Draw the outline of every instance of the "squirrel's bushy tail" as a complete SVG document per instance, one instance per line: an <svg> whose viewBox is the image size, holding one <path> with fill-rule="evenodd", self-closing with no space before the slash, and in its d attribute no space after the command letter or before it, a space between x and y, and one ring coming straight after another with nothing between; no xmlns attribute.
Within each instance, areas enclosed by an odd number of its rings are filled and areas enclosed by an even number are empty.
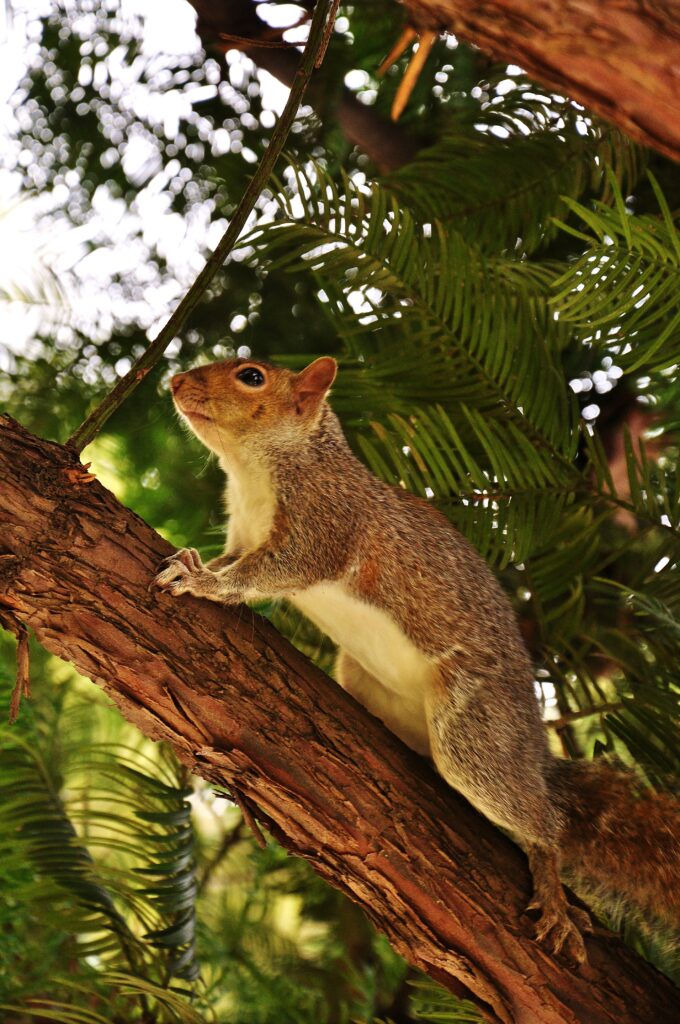
<svg viewBox="0 0 680 1024"><path fill-rule="evenodd" d="M654 918L673 929L680 929L680 802L672 794L650 790L643 785L633 772L600 759L593 762L555 760L551 783L554 794L563 811L566 821L560 840L562 863L565 874L576 890L611 913L636 911L647 919Z"/></svg>

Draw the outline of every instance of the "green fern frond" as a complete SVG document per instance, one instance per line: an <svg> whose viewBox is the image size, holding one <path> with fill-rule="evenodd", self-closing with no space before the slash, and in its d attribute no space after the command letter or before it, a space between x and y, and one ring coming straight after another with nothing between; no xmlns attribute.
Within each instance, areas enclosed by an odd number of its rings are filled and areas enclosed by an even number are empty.
<svg viewBox="0 0 680 1024"><path fill-rule="evenodd" d="M532 605L541 629L542 644L547 649L558 651L563 650L575 641L583 630L586 607L586 580L600 567L601 553L601 528L609 512L597 514L590 506L576 503L573 508L566 508L557 526L551 533L542 536L525 562L524 583L531 597Z"/></svg>
<svg viewBox="0 0 680 1024"><path fill-rule="evenodd" d="M18 1019L35 1017L41 1021L49 1021L55 1024L110 1024L112 1019L121 1020L130 1010L132 996L136 1002L142 997L146 1008L146 1019L174 1024L206 1024L206 1018L194 1009L182 994L161 987L136 976L122 971L105 971L98 974L99 991L78 984L69 976L60 976L54 979L56 985L65 991L73 994L74 1002L67 1003L52 999L32 998L22 1005L0 1005L0 1009L15 1014ZM87 1007L76 1005L75 1000L80 995L85 996L91 1006ZM116 1017L110 1016L112 1008Z"/></svg>
<svg viewBox="0 0 680 1024"><path fill-rule="evenodd" d="M504 567L511 561L524 561L542 538L553 536L566 506L572 502L576 477L567 464L555 460L551 452L533 445L513 421L502 424L461 403L457 408L456 424L443 407L419 408L407 419L398 415L387 416L387 423L373 423L374 439L363 433L356 439L365 459L377 475L434 501L465 534L486 558Z"/></svg>
<svg viewBox="0 0 680 1024"><path fill-rule="evenodd" d="M459 999L430 979L424 977L409 982L409 987L412 991L413 1009L415 1019L433 1024L480 1024L482 1018L478 1009L468 1001Z"/></svg>
<svg viewBox="0 0 680 1024"><path fill-rule="evenodd" d="M422 220L449 220L457 231L488 253L512 250L532 254L552 240L558 229L553 218L566 219L571 211L566 199L578 199L586 193L596 196L606 203L612 198L611 185L604 168L613 167L615 179L627 195L640 177L644 164L644 153L616 131L579 120L583 135L574 129L577 118L573 109L565 106L562 118L528 134L519 112L491 109L488 116L495 121L491 132L473 131L457 126L444 130L437 143L383 181Z"/></svg>
<svg viewBox="0 0 680 1024"><path fill-rule="evenodd" d="M662 788L671 776L680 772L680 759L677 754L678 746L677 727L673 728L669 723L668 717L661 708L647 706L641 701L630 702L630 707L615 713L610 713L605 716L606 727L622 742L635 760L643 769L652 782ZM678 710L676 699L675 715Z"/></svg>
<svg viewBox="0 0 680 1024"><path fill-rule="evenodd" d="M651 568L660 550L653 545L645 559L638 554L631 563L639 583L623 583L617 578L628 563L607 552L609 576L600 575L603 553L597 535L598 522L594 520L590 538L585 536L582 550L576 533L574 545L558 553L555 578L565 580L559 561L574 559L574 585L580 597L576 609L569 609L569 599L562 597L553 583L554 558L551 554L541 567L550 586L548 610L541 605L540 580L531 561L526 566L527 586L532 586L537 620L541 623L546 666L571 710L596 715L598 706L604 708L599 717L599 729L613 749L624 750L642 766L653 781L663 785L663 775L676 770L678 696L676 665L680 656L680 577L675 564L662 571ZM639 549L643 541L634 537L628 544Z"/></svg>
<svg viewBox="0 0 680 1024"><path fill-rule="evenodd" d="M623 508L635 515L643 528L660 529L671 550L680 540L680 466L673 460L667 459L662 463L649 457L645 444L640 440L635 448L629 430L624 425L623 438L627 475L627 493L622 497L612 478L607 454L604 450L596 428L583 433L585 449L588 455L589 466L595 477L595 491L604 501ZM659 558L666 552L660 552Z"/></svg>
<svg viewBox="0 0 680 1024"><path fill-rule="evenodd" d="M680 231L655 180L649 175L660 205L660 216L635 215L627 211L618 185L611 179L615 202L612 208L596 201L591 209L565 196L566 205L584 222L585 230L579 231L562 222L560 226L587 244L584 254L556 281L552 304L562 320L574 326L582 340L611 356L627 373L641 372L652 373L673 365L680 359L680 311L677 298L680 285Z"/></svg>
<svg viewBox="0 0 680 1024"><path fill-rule="evenodd" d="M164 1012L168 1021L176 1021L180 1024L205 1024L205 1017L194 1008L186 999L192 995L192 991L162 987L147 980L122 971L105 971L102 979L112 992L124 997L135 996L143 996L151 1007L157 1007Z"/></svg>
<svg viewBox="0 0 680 1024"><path fill-rule="evenodd" d="M149 772L142 754L100 745L89 753L79 746L78 757L66 765L67 789L41 755L39 746L3 729L0 783L0 860L3 874L21 878L23 865L31 864L31 875L25 878L26 898L45 898L56 907L54 925L78 938L77 955L82 958L95 957L104 964L123 966L151 982L175 977L190 981L197 977L194 928L196 887L188 790L174 763L161 761L165 779ZM77 784L87 778L87 787Z"/></svg>
<svg viewBox="0 0 680 1024"><path fill-rule="evenodd" d="M555 273L553 265L521 263L502 256L488 257L457 232L437 222L429 235L384 187L375 184L369 192L345 177L342 192L320 168L306 174L294 167L295 195L282 191L277 197L283 218L258 229L243 242L271 262L269 267L311 271L330 297L328 310L342 321L342 333L350 351L360 359L368 359L377 347L398 357L397 339L409 334L411 354L428 369L427 357L432 354L446 372L444 378L454 390L460 381L467 400L498 415L510 415L532 435L563 452L572 450L574 442L573 405L563 383L558 354L566 339L548 304ZM350 313L352 297L361 299L362 309Z"/></svg>
<svg viewBox="0 0 680 1024"><path fill-rule="evenodd" d="M110 1024L110 1017L105 1017L94 1011L59 1002L55 1000L36 998L26 1005L0 1004L0 1009L14 1015L18 1019L22 1020L35 1018L39 1022L49 1021L55 1024Z"/></svg>

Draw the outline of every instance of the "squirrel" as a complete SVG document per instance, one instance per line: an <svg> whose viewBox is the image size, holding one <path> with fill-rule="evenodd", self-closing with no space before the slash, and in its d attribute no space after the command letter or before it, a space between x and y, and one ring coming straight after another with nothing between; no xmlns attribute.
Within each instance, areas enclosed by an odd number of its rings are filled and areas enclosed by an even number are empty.
<svg viewBox="0 0 680 1024"><path fill-rule="evenodd" d="M165 561L154 583L172 595L189 594L226 604L285 597L338 645L337 682L414 750L431 758L442 777L493 822L509 832L526 851L533 879L533 898L527 909L537 911L536 939L580 964L586 957L583 933L592 929L588 913L567 901L559 874L589 893L614 895L673 926L680 924L680 808L670 795L644 789L633 774L602 762L584 763L559 759L550 752L536 697L532 667L510 603L490 568L467 540L427 501L377 479L353 453L326 398L338 370L334 358L320 357L298 373L262 361L236 358L174 375L170 384L177 411L204 445L216 453L227 476L228 540L223 554L204 565L196 549L182 549Z"/></svg>

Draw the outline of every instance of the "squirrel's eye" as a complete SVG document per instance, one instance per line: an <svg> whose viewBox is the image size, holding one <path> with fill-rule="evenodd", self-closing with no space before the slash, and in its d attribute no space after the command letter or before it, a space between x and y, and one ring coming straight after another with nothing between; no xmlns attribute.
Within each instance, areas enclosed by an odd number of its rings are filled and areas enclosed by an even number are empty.
<svg viewBox="0 0 680 1024"><path fill-rule="evenodd" d="M237 378L249 387L260 387L265 381L264 374L258 369L254 367L248 367L241 370L236 374Z"/></svg>

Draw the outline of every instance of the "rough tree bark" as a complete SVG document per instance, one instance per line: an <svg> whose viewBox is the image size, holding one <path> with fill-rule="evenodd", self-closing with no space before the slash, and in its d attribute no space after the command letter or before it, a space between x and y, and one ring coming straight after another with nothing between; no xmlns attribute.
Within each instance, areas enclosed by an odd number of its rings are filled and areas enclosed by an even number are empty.
<svg viewBox="0 0 680 1024"><path fill-rule="evenodd" d="M530 891L524 855L437 778L426 762L410 752L289 644L267 622L244 608L226 609L190 598L178 600L147 590L160 560L170 552L170 545L89 476L71 450L33 437L8 417L0 416L0 609L28 625L48 651L71 661L110 694L125 715L150 737L167 741L190 770L217 784L239 790L274 836L290 851L307 859L324 878L353 898L410 962L458 993L471 996L489 1021L527 1024L669 1024L676 1019L677 989L604 931L588 940L590 963L578 972L536 946L521 915Z"/></svg>
<svg viewBox="0 0 680 1024"><path fill-rule="evenodd" d="M575 100L617 126L641 144L651 146L672 159L680 160L680 11L677 0L480 0L401 0L415 26L449 31L494 57L518 64L540 83Z"/></svg>

